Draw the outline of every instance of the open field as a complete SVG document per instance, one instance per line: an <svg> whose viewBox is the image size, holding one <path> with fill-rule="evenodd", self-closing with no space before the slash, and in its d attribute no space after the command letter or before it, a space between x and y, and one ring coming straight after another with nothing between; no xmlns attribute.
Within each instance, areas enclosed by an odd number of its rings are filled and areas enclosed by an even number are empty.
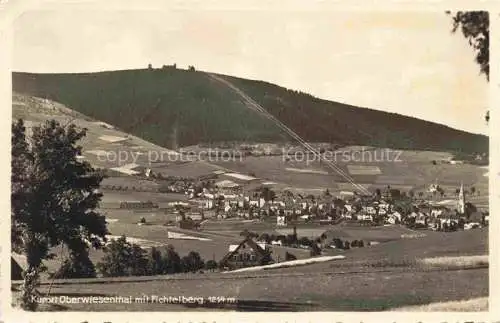
<svg viewBox="0 0 500 323"><path fill-rule="evenodd" d="M151 224L162 225L170 221L175 221L175 214L167 214L162 210L136 210L114 209L102 209L101 212L106 216L106 220L110 223L118 223L132 225L137 225L143 216L146 220L147 224Z"/></svg>
<svg viewBox="0 0 500 323"><path fill-rule="evenodd" d="M190 162L181 162L173 164L157 163L152 163L151 168L153 172L157 173L161 173L163 177L170 176L182 177L191 178L195 178L211 174L215 171L222 169L207 162L197 161L192 161ZM220 164L223 168L224 163Z"/></svg>
<svg viewBox="0 0 500 323"><path fill-rule="evenodd" d="M381 174L381 170L378 166L368 165L347 165L348 173L351 175L377 175Z"/></svg>
<svg viewBox="0 0 500 323"><path fill-rule="evenodd" d="M465 186L474 186L481 191L481 195L488 195L488 177L484 176L485 170L479 166L466 164L451 165L447 164L432 165L431 161L441 154L432 152L404 152L409 156L400 162L392 162L388 161L382 162L336 162L337 166L343 169L345 173L349 173L349 168L356 170L358 174L351 174L352 178L358 183L371 190L378 188L384 188L388 185L406 191L412 189L416 191L424 191L428 189L429 185L437 181L445 190L445 195L454 196L455 190L462 181ZM263 180L286 184L293 187L308 189L328 189L332 192L338 192L342 190L352 190L352 185L345 183L344 179L316 161L285 161L282 156L267 156L263 157L245 157L242 161L220 162L214 164L245 174L252 173ZM374 167L380 170L380 174L375 174ZM322 174L326 171L328 175Z"/></svg>
<svg viewBox="0 0 500 323"><path fill-rule="evenodd" d="M329 228L326 232L327 237L332 239L336 238L352 240L363 240L367 242L371 241L382 242L400 240L404 235L408 235L414 233L414 231L399 225L389 226L381 226L365 227L357 225L343 224L341 225L333 226L333 228Z"/></svg>
<svg viewBox="0 0 500 323"><path fill-rule="evenodd" d="M342 250L332 249L325 254L330 255L341 254L346 256L346 258L332 263L322 263L314 264L304 267L277 269L277 271L290 272L313 272L330 271L336 268L370 268L413 267L418 263L417 259L433 258L438 257L455 257L478 256L484 257L484 255L488 255L488 228L475 230L451 232L449 233L426 231L426 237L410 239L401 239L387 242L372 246L361 248L353 248L349 250ZM488 266L477 262L471 264L481 265L481 267ZM470 262L472 258L466 258Z"/></svg>
<svg viewBox="0 0 500 323"><path fill-rule="evenodd" d="M489 264L489 255L477 255L475 256L458 256L452 257L448 256L440 257L435 257L419 259L418 262L419 264L424 266L444 268L451 267L466 267L483 266Z"/></svg>
<svg viewBox="0 0 500 323"><path fill-rule="evenodd" d="M134 188L139 191L156 191L160 185L152 181L129 176L124 176L120 177L109 177L104 179L101 183L101 187L105 188L117 187L115 188L121 187L125 188L126 187L130 190Z"/></svg>
<svg viewBox="0 0 500 323"><path fill-rule="evenodd" d="M238 236L242 231L246 230L260 234L264 233L273 234L282 234L282 232L287 232L292 233L293 227L288 228L276 227L275 221L246 221L228 219L224 220L209 220L202 225L203 232L210 232L220 234ZM308 236L312 233L320 235L331 227L315 224L298 224L297 227L299 236Z"/></svg>
<svg viewBox="0 0 500 323"><path fill-rule="evenodd" d="M339 225L318 225L314 228L306 227L302 228L298 227L296 232L300 236L305 236L311 238L318 238L323 232L331 239L336 238L352 240L363 240L367 242L371 241L382 242L402 239L402 235L414 233L413 231L401 226L378 226L370 227L347 224L343 224ZM293 227L284 228L276 229L276 232L282 234L293 234Z"/></svg>
<svg viewBox="0 0 500 323"><path fill-rule="evenodd" d="M389 226L360 226L355 224L323 225L312 223L304 223L295 225L297 229L297 233L299 237L306 237L315 238L319 237L322 233L326 233L329 238L341 238L341 239L373 241L383 242L401 239L403 235L408 235L415 234L415 231L411 230L399 225ZM293 234L293 224L286 227L277 227L275 222L267 221L261 221L245 222L238 220L227 219L225 220L209 220L202 225L203 231L210 232L238 235L241 231L246 230L260 234L264 233L273 234Z"/></svg>
<svg viewBox="0 0 500 323"><path fill-rule="evenodd" d="M253 173L258 177L267 181L271 181L279 183L283 183L289 186L295 187L316 188L327 188L334 189L335 185L335 176L333 175L314 174L305 172L287 171L286 168L299 169L307 169L312 168L304 162L299 165L284 162L282 156L270 156L268 157L246 157L241 161L237 160L232 162L217 162L216 164L244 174Z"/></svg>
<svg viewBox="0 0 500 323"><path fill-rule="evenodd" d="M139 201L143 202L150 201L156 203L158 203L160 207L168 202L183 201L187 201L187 196L183 194L175 193L165 193L149 192L133 191L134 190L127 191L102 190L103 195L101 203L101 208L119 208L120 202L126 202Z"/></svg>
<svg viewBox="0 0 500 323"><path fill-rule="evenodd" d="M52 285L51 294L57 296L63 295L72 296L107 296L140 297L144 295L209 297L215 295L237 299L236 304L226 304L218 308L230 310L267 311L279 310L292 311L296 310L365 311L380 311L412 305L423 305L436 302L458 301L488 296L488 269L452 270L447 273L436 271L419 272L391 271L378 271L351 273L315 273L311 272L299 276L282 274L277 275L265 272L225 274L208 274L184 275L177 277L153 277L117 279L97 279L74 282L57 281ZM203 305L198 308L183 307L149 302L145 304L136 303L130 304L73 304L68 307L60 307L59 310L94 311L118 310L133 311L149 311L203 309ZM43 294L49 285L45 285L41 290Z"/></svg>

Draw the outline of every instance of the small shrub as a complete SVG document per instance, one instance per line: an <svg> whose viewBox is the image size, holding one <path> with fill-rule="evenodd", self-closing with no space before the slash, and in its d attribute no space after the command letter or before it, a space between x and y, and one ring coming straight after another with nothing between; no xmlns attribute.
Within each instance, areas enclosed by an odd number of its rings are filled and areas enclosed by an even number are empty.
<svg viewBox="0 0 500 323"><path fill-rule="evenodd" d="M217 270L218 265L216 261L214 260L210 260L206 262L205 267L207 270L214 271L216 268Z"/></svg>
<svg viewBox="0 0 500 323"><path fill-rule="evenodd" d="M349 241L345 241L344 245L344 249L350 249L350 245Z"/></svg>

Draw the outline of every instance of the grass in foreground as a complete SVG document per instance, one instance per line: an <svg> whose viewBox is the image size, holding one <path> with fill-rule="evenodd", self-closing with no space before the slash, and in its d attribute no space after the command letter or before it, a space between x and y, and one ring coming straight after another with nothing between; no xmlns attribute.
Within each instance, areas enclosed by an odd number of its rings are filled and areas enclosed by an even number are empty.
<svg viewBox="0 0 500 323"><path fill-rule="evenodd" d="M425 258L417 260L418 264L426 267L449 268L457 268L455 267L463 268L480 267L489 265L489 255L478 255L476 256L463 256L453 257L449 256L441 257Z"/></svg>
<svg viewBox="0 0 500 323"><path fill-rule="evenodd" d="M461 301L467 299L483 298L489 296L488 269L474 269L472 270L457 270L450 274L439 271L409 272L374 272L343 274L304 275L300 277L285 275L277 275L249 277L239 275L231 279L225 275L193 279L183 279L156 281L127 281L99 284L66 284L54 283L51 289L51 296L107 296L140 297L144 295L175 296L188 296L207 297L217 295L236 298L238 303L223 310L252 311L252 303L267 302L269 309L277 303L295 304L286 310L292 311L297 309L328 311L381 311L410 306L424 305L447 301ZM159 311L182 310L179 306L154 303L142 304L138 303L128 304L63 304L67 310L86 311ZM44 285L40 291L44 294L48 291L49 285ZM203 310L204 308L192 308L183 307L184 310ZM260 304L255 304L254 309L259 308ZM307 309L303 305L309 305Z"/></svg>
<svg viewBox="0 0 500 323"><path fill-rule="evenodd" d="M414 306L409 306L398 308L392 309L392 311L426 312L477 312L488 311L488 297L481 297L465 300L457 301L441 302L437 302L424 305Z"/></svg>
<svg viewBox="0 0 500 323"><path fill-rule="evenodd" d="M489 259L488 255L480 255L476 256L461 256L453 257L449 256L443 257L421 258L412 259L410 258L404 258L396 260L384 259L377 261L367 263L367 266L379 268L400 267L413 268L421 270L455 270L462 269L485 268L489 267Z"/></svg>

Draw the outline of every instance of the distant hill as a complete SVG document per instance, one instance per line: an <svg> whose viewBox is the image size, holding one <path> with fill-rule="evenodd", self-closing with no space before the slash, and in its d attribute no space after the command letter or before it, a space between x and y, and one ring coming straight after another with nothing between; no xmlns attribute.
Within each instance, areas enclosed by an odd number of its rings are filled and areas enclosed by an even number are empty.
<svg viewBox="0 0 500 323"><path fill-rule="evenodd" d="M54 100L93 118L110 123L123 130L162 146L171 148L202 143L213 143L229 141L264 142L283 142L291 139L269 120L246 107L240 96L227 86L210 78L207 73L166 67L162 69L147 69L71 74L49 74L13 73L13 91ZM343 145L365 145L391 148L463 152L488 152L488 140L486 136L468 133L430 122L397 114L362 108L316 98L308 94L287 89L269 83L219 75L236 86L307 141L314 142L327 142Z"/></svg>

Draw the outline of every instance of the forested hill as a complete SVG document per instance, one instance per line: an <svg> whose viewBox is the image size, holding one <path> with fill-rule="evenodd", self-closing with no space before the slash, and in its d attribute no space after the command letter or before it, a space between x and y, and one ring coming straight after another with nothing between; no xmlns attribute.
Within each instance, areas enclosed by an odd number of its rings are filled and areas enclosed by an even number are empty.
<svg viewBox="0 0 500 323"><path fill-rule="evenodd" d="M110 123L125 131L141 137L152 142L169 148L204 143L228 141L275 142L291 140L276 125L260 114L248 108L238 93L222 83L215 81L203 72L179 69L170 66L160 69L145 69L73 74L49 74L13 73L13 91L57 101L88 116ZM307 141L336 143L340 145L363 145L402 149L474 152L488 152L488 137L456 130L443 125L395 114L319 99L307 94L286 89L269 83L219 75L245 93Z"/></svg>

